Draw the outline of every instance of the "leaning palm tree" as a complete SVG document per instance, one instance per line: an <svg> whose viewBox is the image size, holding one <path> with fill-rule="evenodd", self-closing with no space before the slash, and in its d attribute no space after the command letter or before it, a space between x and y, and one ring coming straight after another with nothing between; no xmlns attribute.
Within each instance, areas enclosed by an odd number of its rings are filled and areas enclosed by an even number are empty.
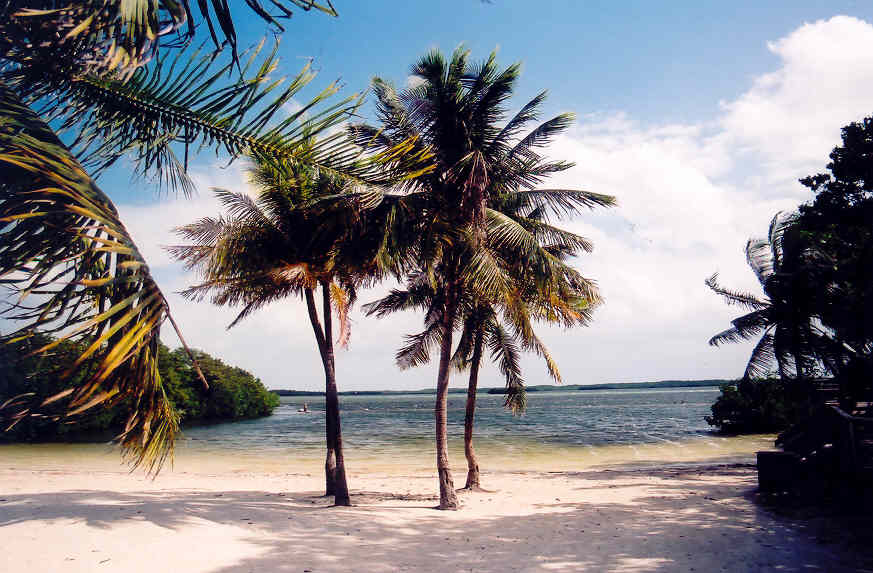
<svg viewBox="0 0 873 573"><path fill-rule="evenodd" d="M565 114L544 122L523 137L518 137L528 123L537 118L545 93L538 96L507 121L506 105L520 71L518 64L499 71L494 54L477 67L468 62L468 52L460 47L448 62L439 51L430 52L411 68L414 85L399 93L388 83L377 78L374 82L380 127L361 125L352 128L358 142L369 149L383 152L401 141L415 141L413 149L430 151L434 158L434 170L411 179L400 189L403 198L389 200L384 257L396 260L399 270L420 269L431 283L441 302L433 319L438 322L440 353L434 414L441 509L455 509L458 504L448 460L446 437L446 412L453 339L462 300L471 294L487 300L512 299L512 268L500 264L500 251L512 251L515 259L525 261L528 269L548 269L555 256L537 242L538 228L521 224L487 204L490 194L512 193L527 204L559 208L612 204L612 197L571 190L534 190L547 176L571 167L572 163L547 161L536 151L572 123L573 115ZM594 299L593 285L569 268L545 272L539 286L543 291L572 274L580 289Z"/></svg>
<svg viewBox="0 0 873 573"><path fill-rule="evenodd" d="M179 234L192 243L169 248L175 257L200 272L203 281L182 292L186 296L197 301L209 296L212 304L243 306L230 328L255 311L275 302L291 297L302 297L305 301L325 374L327 452L325 465L326 495L334 495L336 505L350 505L344 460L335 368L333 314L337 316L339 324L337 335L339 344L345 346L349 338L349 310L354 303L357 286L365 276L377 276L378 269L362 251L358 232L362 227L361 214L352 201L336 200L343 195L344 180L330 173L296 163L286 162L280 164L258 163L250 169L250 179L256 189L256 199L242 193L215 191L226 211L226 216L202 219L179 229ZM314 295L321 288L322 312L320 320Z"/></svg>
<svg viewBox="0 0 873 573"><path fill-rule="evenodd" d="M155 362L160 325L171 318L168 305L107 194L95 185L94 176L121 157L132 158L135 172L187 192L192 188L187 176L188 150L212 150L228 160L243 154L297 161L358 179L376 179L375 161L362 161L341 134L323 140L322 147L299 153L306 138L345 121L361 102L357 96L325 107L319 104L338 89L332 84L296 114L282 118L284 106L313 76L307 68L289 82L274 79L277 50L262 58L256 48L244 55L237 52L230 9L224 1L197 4L210 30L217 21L222 36L231 48L231 56L175 50L189 41L194 29L189 2L161 0L136 6L126 1L73 3L7 1L0 4L0 168L0 284L9 291L0 312L18 324L3 339L15 341L32 336L39 328L82 341L86 350L74 367L89 368L95 374L65 392L38 402L30 395L17 396L0 405L12 425L28 415L51 415L69 420L89 408L125 401L133 405L120 441L133 460L157 471L171 450L179 419L165 395ZM309 1L279 0L274 6L316 7ZM277 22L256 1L247 4L273 24Z"/></svg>
<svg viewBox="0 0 873 573"><path fill-rule="evenodd" d="M816 325L815 316L809 304L813 299L809 290L811 283L802 275L802 238L794 216L778 213L771 221L767 239L749 239L745 249L747 262L756 275L764 291L764 298L749 293L730 290L719 285L717 272L705 281L708 287L723 297L728 304L740 306L750 311L732 321L732 327L713 336L708 342L713 346L761 337L751 352L743 378L766 376L775 361L780 377L800 380L807 376L816 362L816 348L822 348L823 333Z"/></svg>

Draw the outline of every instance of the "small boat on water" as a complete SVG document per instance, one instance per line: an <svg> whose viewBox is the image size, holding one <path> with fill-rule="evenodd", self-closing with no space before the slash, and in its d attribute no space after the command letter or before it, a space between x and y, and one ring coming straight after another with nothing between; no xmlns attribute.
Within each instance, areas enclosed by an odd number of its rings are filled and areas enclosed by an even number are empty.
<svg viewBox="0 0 873 573"><path fill-rule="evenodd" d="M309 413L310 411L308 407L308 404L304 402L303 407L303 408L298 409L297 412L302 413Z"/></svg>

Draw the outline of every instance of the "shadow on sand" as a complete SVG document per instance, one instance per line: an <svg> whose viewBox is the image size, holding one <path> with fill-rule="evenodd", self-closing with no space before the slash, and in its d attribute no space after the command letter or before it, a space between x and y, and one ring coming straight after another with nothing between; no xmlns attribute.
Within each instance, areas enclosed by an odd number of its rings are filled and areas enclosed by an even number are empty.
<svg viewBox="0 0 873 573"><path fill-rule="evenodd" d="M425 509L434 506L435 497L371 492L354 493L354 508L332 508L317 492L213 491L182 490L123 493L108 491L66 491L52 494L0 495L0 527L35 521L75 520L101 530L122 523L144 522L182 534L193 523L207 527L212 523L236 526L243 541L254 547L253 555L209 570L213 573L237 571L291 572L416 570L428 567L444 571L693 571L700 562L719 564L709 571L858 571L871 567L870 554L843 541L839 524L831 526L779 517L754 503L748 468L737 467L738 485L725 485L733 479L715 483L699 470L664 470L639 474L640 470L542 474L536 480L566 479L577 497L592 486L590 479L607 480L609 489L639 487L641 478L655 481L629 503L547 501L536 506L532 515L505 515L512 506L512 498L499 492L464 494L469 500L478 495L502 506L504 515L478 518L459 512L444 513Z"/></svg>

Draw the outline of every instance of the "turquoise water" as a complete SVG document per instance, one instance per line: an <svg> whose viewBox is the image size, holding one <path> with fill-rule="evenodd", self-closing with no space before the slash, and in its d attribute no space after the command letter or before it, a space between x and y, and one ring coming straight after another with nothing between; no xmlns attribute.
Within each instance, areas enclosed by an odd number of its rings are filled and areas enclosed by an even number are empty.
<svg viewBox="0 0 873 573"><path fill-rule="evenodd" d="M479 395L474 442L481 466L489 471L566 471L622 465L753 462L755 451L772 448L773 436L720 437L703 420L719 392L717 388L530 392L527 412L519 418L504 410L500 395ZM284 397L272 416L254 420L189 428L180 436L172 471L224 474L231 473L302 473L315 476L320 474L324 455L324 400L310 397ZM434 463L433 395L393 395L389 396L341 396L346 465L352 475L376 471L389 473L432 472ZM7 467L119 471L122 466L118 448L102 444L11 444L0 447L0 461ZM457 471L464 471L463 438L464 394L450 394L448 427L450 460ZM297 412L306 400L311 413Z"/></svg>
<svg viewBox="0 0 873 573"><path fill-rule="evenodd" d="M479 395L476 417L476 443L483 448L509 448L543 446L591 446L649 444L674 444L712 434L704 418L718 393L716 388L529 392L527 412L522 416L514 416L503 408L501 395ZM269 418L192 428L185 431L184 440L188 447L246 451L253 450L322 449L324 441L324 399L308 397L283 397L281 405ZM396 447L429 447L433 439L433 395L392 395L388 396L341 396L344 443L358 451L381 451ZM465 394L449 395L448 434L456 439L463 435ZM297 412L306 401L311 413Z"/></svg>

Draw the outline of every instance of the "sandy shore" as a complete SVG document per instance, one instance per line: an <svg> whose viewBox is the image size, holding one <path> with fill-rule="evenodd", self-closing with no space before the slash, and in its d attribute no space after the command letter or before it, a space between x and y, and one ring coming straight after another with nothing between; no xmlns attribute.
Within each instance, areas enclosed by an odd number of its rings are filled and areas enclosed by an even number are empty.
<svg viewBox="0 0 873 573"><path fill-rule="evenodd" d="M300 473L227 473L165 472L155 481L122 470L26 469L0 462L0 571L232 572L427 571L601 571L620 572L669 571L862 571L871 565L842 540L837 530L773 515L754 502L755 473L748 464L549 472L495 472L483 474L483 485L491 491L462 494L463 509L456 512L436 512L435 478L427 472L405 474L402 468L352 474L354 508L331 508L320 495L321 475L309 469Z"/></svg>

